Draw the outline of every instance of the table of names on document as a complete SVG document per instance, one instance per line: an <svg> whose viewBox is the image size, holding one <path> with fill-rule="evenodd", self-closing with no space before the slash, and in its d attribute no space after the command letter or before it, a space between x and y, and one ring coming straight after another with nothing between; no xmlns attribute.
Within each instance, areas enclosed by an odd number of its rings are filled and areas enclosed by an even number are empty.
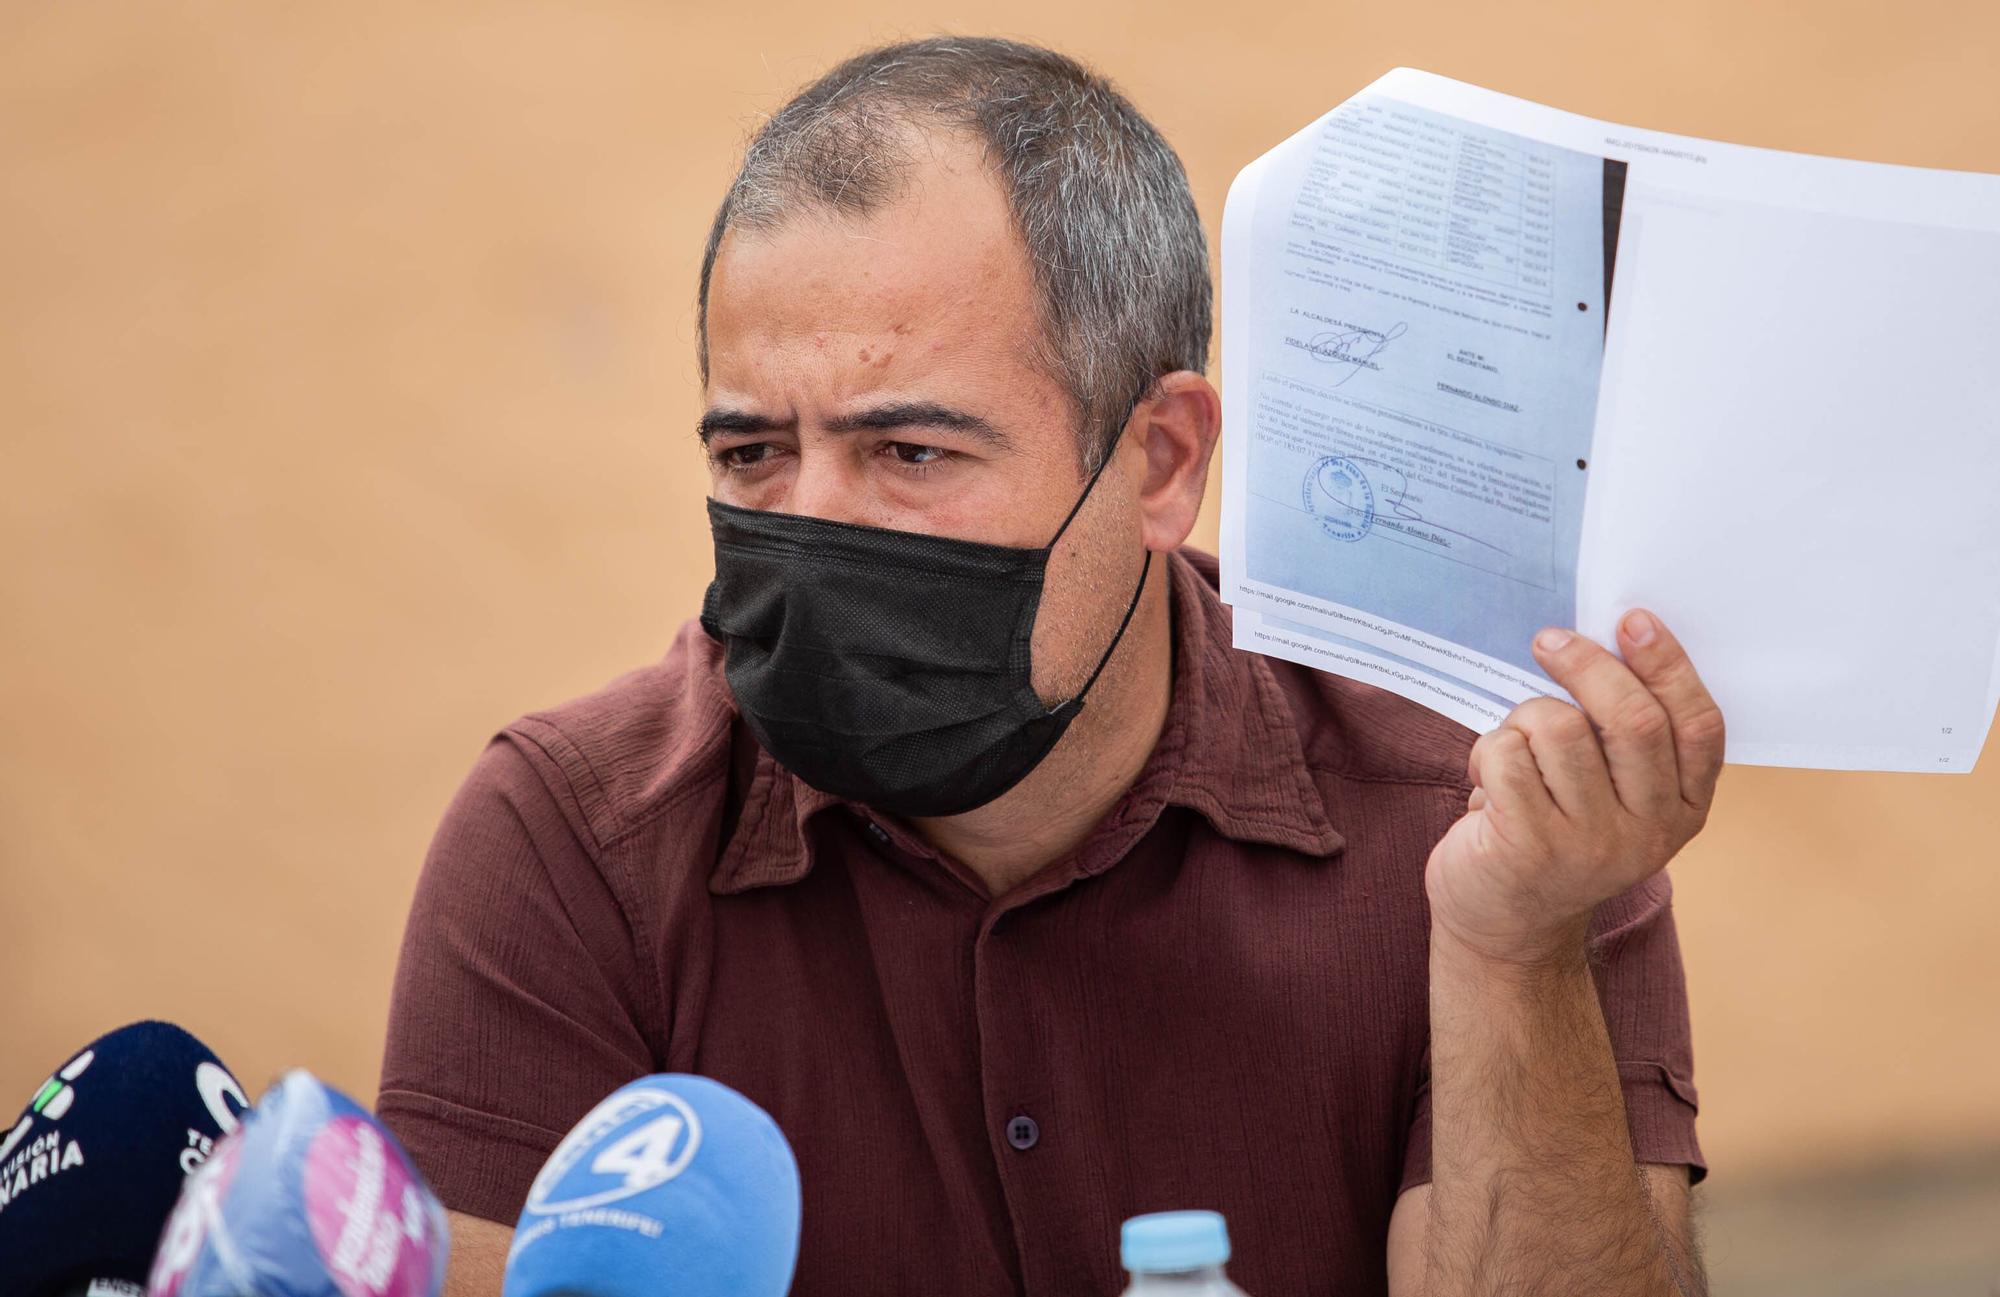
<svg viewBox="0 0 2000 1297"><path fill-rule="evenodd" d="M1545 152L1462 131L1387 103L1354 103L1333 116L1320 135L1293 212L1293 228L1318 238L1340 242L1352 251L1502 287L1546 306L1552 292L1553 158Z"/></svg>

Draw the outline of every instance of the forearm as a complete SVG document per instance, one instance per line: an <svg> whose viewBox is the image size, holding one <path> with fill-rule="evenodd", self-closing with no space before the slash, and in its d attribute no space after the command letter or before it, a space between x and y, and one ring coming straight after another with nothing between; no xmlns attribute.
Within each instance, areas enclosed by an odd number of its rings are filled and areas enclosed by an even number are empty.
<svg viewBox="0 0 2000 1297"><path fill-rule="evenodd" d="M1581 1293L1664 1297L1698 1292L1698 1281L1656 1213L1631 1147L1621 1087L1580 931L1558 956L1530 965L1493 961L1434 929L1430 968L1433 1175L1425 1237L1426 1297L1482 1297L1486 1294Z"/></svg>
<svg viewBox="0 0 2000 1297"><path fill-rule="evenodd" d="M508 1226L459 1212L450 1212L452 1243L443 1297L498 1297L502 1290L505 1268L513 1232Z"/></svg>

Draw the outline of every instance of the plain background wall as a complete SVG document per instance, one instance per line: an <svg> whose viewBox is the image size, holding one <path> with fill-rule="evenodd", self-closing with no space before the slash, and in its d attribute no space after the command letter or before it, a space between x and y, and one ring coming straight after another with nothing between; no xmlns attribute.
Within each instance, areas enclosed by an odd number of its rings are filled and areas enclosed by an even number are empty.
<svg viewBox="0 0 2000 1297"><path fill-rule="evenodd" d="M1015 35L1059 46L1109 73L1180 149L1213 240L1228 183L1245 162L1392 66L1406 63L1602 118L1735 142L1936 167L2000 171L2000 6L1984 3L1399 5L610 3L137 5L10 5L0 17L0 965L0 1091L22 1098L79 1043L136 1016L169 1016L206 1038L253 1086L298 1063L370 1099L403 914L431 828L489 734L519 713L581 693L661 653L710 576L692 339L699 247L746 132L793 89L863 44L944 30ZM1965 778L1729 769L1710 829L1673 867L1693 1000L1703 1137L1718 1183L1862 1159L2000 1147L2000 752ZM1214 547L1213 499L1195 539Z"/></svg>

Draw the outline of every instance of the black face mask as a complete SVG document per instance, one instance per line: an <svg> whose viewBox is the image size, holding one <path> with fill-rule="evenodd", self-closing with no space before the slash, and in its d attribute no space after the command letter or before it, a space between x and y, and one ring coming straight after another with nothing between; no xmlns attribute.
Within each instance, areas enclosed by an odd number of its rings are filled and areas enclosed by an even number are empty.
<svg viewBox="0 0 2000 1297"><path fill-rule="evenodd" d="M1049 556L1104 470L1101 463L1051 541L1038 549L1003 546L708 502L717 572L706 593L700 624L726 648L725 675L748 727L771 756L815 788L906 817L953 815L981 806L1011 789L1041 761L1073 720L1131 619L1150 567L1150 550L1123 619L1082 690L1051 709L1031 687L1030 646Z"/></svg>

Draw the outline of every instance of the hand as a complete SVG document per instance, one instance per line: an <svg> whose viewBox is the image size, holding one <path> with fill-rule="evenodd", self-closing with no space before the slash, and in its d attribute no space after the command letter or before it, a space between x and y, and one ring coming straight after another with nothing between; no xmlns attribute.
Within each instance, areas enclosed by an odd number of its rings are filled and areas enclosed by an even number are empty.
<svg viewBox="0 0 2000 1297"><path fill-rule="evenodd" d="M1556 628L1543 629L1532 647L1537 661L1583 708L1543 696L1521 704L1472 746L1467 766L1473 787L1466 814L1447 831L1430 856L1425 877L1435 937L1448 938L1488 959L1531 965L1581 955L1594 907L1658 872L1704 825L1721 769L1724 745L1724 719L1676 638L1650 613L1635 609L1620 620L1618 634L1624 661L1584 636Z"/></svg>

